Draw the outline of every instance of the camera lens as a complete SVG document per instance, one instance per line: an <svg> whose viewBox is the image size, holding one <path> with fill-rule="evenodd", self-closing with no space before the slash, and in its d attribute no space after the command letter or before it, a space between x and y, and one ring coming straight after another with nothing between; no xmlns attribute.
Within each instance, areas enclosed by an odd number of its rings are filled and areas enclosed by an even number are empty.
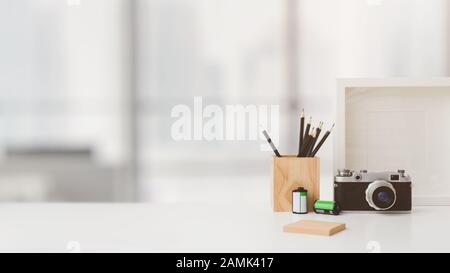
<svg viewBox="0 0 450 273"><path fill-rule="evenodd" d="M379 180L370 184L366 191L366 199L369 205L376 210L383 211L391 209L395 205L396 201L396 192L394 187L389 183L383 180Z"/></svg>
<svg viewBox="0 0 450 273"><path fill-rule="evenodd" d="M377 196L380 201L386 203L392 202L392 200L387 192L379 192Z"/></svg>
<svg viewBox="0 0 450 273"><path fill-rule="evenodd" d="M395 199L395 193L389 188L385 187L381 187L376 190L373 195L374 195L373 201L377 207L384 209L390 208L393 204Z"/></svg>

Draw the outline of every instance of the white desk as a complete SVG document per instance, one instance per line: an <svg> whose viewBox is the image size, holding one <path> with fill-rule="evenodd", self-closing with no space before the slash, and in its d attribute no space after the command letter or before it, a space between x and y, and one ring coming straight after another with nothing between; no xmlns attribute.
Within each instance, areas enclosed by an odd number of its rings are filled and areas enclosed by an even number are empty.
<svg viewBox="0 0 450 273"><path fill-rule="evenodd" d="M368 242L380 247L381 252L450 252L450 207L419 207L410 215L347 214L337 217L310 214L306 216L295 216L289 213L281 214L271 213L269 208L248 207L244 208L187 205L161 206L141 204L104 204L67 205L59 204L0 204L0 252L69 252L68 243L72 241L79 242L81 252L368 252ZM347 230L332 237L321 237L282 233L282 226L299 219L316 219L343 222L349 226Z"/></svg>

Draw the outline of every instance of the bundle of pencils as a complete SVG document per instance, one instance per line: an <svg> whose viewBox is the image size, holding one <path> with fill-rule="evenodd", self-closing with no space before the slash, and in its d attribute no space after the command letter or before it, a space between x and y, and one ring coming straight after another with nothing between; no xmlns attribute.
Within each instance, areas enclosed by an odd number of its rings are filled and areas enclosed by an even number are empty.
<svg viewBox="0 0 450 273"><path fill-rule="evenodd" d="M300 132L298 153L297 157L306 158L315 157L320 150L331 134L335 126L334 123L331 129L326 132L319 142L317 141L319 140L323 129L324 123L322 122L319 123L318 127L312 127L312 116L310 119L305 128L305 114L303 110L300 119ZM262 132L271 146L274 152L277 157L282 157L275 146L270 137L266 131Z"/></svg>
<svg viewBox="0 0 450 273"><path fill-rule="evenodd" d="M324 123L322 122L319 123L318 127L312 129L312 116L307 124L305 129L305 115L303 110L301 115L300 122L300 127L299 148L297 157L315 157L322 147L330 135L335 125L333 125L331 129L327 131L318 144L317 143L319 139L323 129Z"/></svg>

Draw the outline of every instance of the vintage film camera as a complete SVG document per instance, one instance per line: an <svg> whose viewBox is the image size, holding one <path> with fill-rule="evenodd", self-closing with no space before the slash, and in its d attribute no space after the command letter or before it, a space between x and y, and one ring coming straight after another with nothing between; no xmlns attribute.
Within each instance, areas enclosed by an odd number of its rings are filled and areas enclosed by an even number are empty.
<svg viewBox="0 0 450 273"><path fill-rule="evenodd" d="M412 184L411 177L406 174L404 170L400 170L397 172L368 172L364 170L357 172L344 169L339 171L335 177L334 190L335 200L340 206L343 211L368 211L391 212L402 212L409 213L412 209Z"/></svg>

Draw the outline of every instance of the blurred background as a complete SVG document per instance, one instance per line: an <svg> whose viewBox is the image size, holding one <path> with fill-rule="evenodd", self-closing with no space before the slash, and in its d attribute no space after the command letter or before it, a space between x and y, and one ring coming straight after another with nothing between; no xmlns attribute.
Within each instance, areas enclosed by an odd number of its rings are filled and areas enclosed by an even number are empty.
<svg viewBox="0 0 450 273"><path fill-rule="evenodd" d="M450 75L450 2L445 0L71 0L0 0L0 202L143 202L166 203L267 203L270 199L270 153L261 152L259 141L177 142L171 138L171 110L175 105L184 104L193 107L194 96L202 96L204 104L280 105L280 137L279 150L283 153L296 153L298 116L304 107L308 114L331 125L335 119L336 79L344 77L434 77ZM323 180L332 179L332 140L321 153Z"/></svg>

